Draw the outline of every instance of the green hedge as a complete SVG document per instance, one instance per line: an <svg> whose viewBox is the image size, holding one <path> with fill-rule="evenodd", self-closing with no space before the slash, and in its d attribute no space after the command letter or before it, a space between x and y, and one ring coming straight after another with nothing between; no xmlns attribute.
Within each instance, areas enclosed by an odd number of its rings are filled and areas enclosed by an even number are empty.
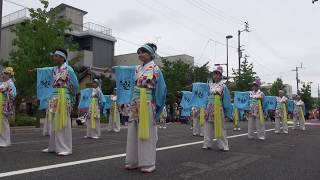
<svg viewBox="0 0 320 180"><path fill-rule="evenodd" d="M16 113L16 118L14 122L11 118L10 122L10 126L35 126L36 122L35 118L23 113L18 113L17 115Z"/></svg>

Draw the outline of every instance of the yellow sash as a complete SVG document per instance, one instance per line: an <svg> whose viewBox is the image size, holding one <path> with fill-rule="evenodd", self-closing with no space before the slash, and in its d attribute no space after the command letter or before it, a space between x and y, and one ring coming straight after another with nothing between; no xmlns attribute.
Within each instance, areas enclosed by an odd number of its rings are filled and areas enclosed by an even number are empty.
<svg viewBox="0 0 320 180"><path fill-rule="evenodd" d="M304 114L302 108L303 107L299 107L299 111L300 117L301 118L304 123L305 121L305 119Z"/></svg>
<svg viewBox="0 0 320 180"><path fill-rule="evenodd" d="M263 125L265 120L264 119L264 114L263 113L261 100L259 98L258 103L259 113L259 117L260 125Z"/></svg>
<svg viewBox="0 0 320 180"><path fill-rule="evenodd" d="M112 113L113 119L112 118L113 122L116 122L117 115L116 110L117 112L117 103L115 102L113 102L113 113L112 111L113 115Z"/></svg>
<svg viewBox="0 0 320 180"><path fill-rule="evenodd" d="M284 102L283 105L283 123L287 124L288 117L287 112L286 104Z"/></svg>
<svg viewBox="0 0 320 180"><path fill-rule="evenodd" d="M234 124L237 128L239 121L239 113L238 108L234 108L234 112L233 116L234 122Z"/></svg>
<svg viewBox="0 0 320 180"><path fill-rule="evenodd" d="M55 119L55 130L60 130L66 127L67 121L67 111L66 94L66 89L64 88L59 88L58 91L58 116L55 117L59 119Z"/></svg>
<svg viewBox="0 0 320 180"><path fill-rule="evenodd" d="M202 106L202 108L200 108L200 113L199 117L200 125L203 125L205 120L205 110Z"/></svg>
<svg viewBox="0 0 320 180"><path fill-rule="evenodd" d="M92 98L91 105L91 126L94 130L96 126L95 123L95 113L96 103L95 98Z"/></svg>
<svg viewBox="0 0 320 180"><path fill-rule="evenodd" d="M218 139L222 137L222 122L221 105L221 97L219 95L215 95L214 98L214 124L215 134L215 138Z"/></svg>
<svg viewBox="0 0 320 180"><path fill-rule="evenodd" d="M3 93L0 93L0 135L2 133L3 129Z"/></svg>
<svg viewBox="0 0 320 180"><path fill-rule="evenodd" d="M142 140L148 140L150 136L149 127L149 113L147 103L147 95L146 88L140 88L140 101L139 118L138 133L138 137Z"/></svg>

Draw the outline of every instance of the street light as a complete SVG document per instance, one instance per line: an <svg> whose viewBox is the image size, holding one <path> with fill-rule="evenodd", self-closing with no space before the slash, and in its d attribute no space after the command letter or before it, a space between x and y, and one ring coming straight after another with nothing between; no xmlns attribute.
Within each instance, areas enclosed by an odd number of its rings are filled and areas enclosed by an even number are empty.
<svg viewBox="0 0 320 180"><path fill-rule="evenodd" d="M228 40L232 38L233 36L232 35L228 35L227 37L226 35L226 42L227 56L227 64L226 62L227 70L227 81L229 81L229 72L228 59Z"/></svg>

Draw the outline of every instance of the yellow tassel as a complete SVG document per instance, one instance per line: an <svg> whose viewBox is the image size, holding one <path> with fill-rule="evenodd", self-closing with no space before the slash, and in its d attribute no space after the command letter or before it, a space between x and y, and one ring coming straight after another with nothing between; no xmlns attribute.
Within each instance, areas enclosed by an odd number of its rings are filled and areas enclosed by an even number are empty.
<svg viewBox="0 0 320 180"><path fill-rule="evenodd" d="M0 93L0 135L2 133L3 129L3 93Z"/></svg>
<svg viewBox="0 0 320 180"><path fill-rule="evenodd" d="M112 113L113 117L113 120L112 118L113 122L116 122L117 118L116 120L117 116L117 112L116 114L117 108L117 103L115 102L113 102L113 115Z"/></svg>
<svg viewBox="0 0 320 180"><path fill-rule="evenodd" d="M92 98L91 105L91 125L94 130L96 126L95 125L95 109L96 103L95 98Z"/></svg>
<svg viewBox="0 0 320 180"><path fill-rule="evenodd" d="M147 105L147 97L146 88L140 88L140 103L139 116L139 120L138 135L141 140L148 140L150 136L149 127L149 119L148 115L149 113Z"/></svg>
<svg viewBox="0 0 320 180"><path fill-rule="evenodd" d="M304 123L305 121L305 119L304 114L302 108L303 107L299 107L300 117L301 118Z"/></svg>
<svg viewBox="0 0 320 180"><path fill-rule="evenodd" d="M239 121L239 113L237 108L236 109L235 107L233 116L234 122L234 124L237 128Z"/></svg>
<svg viewBox="0 0 320 180"><path fill-rule="evenodd" d="M260 126L261 125L263 125L265 120L264 119L264 114L263 113L261 100L258 100L259 115Z"/></svg>
<svg viewBox="0 0 320 180"><path fill-rule="evenodd" d="M214 122L215 134L215 138L218 139L222 137L222 123L221 106L221 97L219 95L215 95L214 98L214 120L215 124Z"/></svg>
<svg viewBox="0 0 320 180"><path fill-rule="evenodd" d="M286 104L284 102L283 105L283 122L287 124L288 117L287 112Z"/></svg>
<svg viewBox="0 0 320 180"><path fill-rule="evenodd" d="M200 108L200 115L199 116L200 120L198 121L200 121L200 125L203 125L205 120L205 109L204 108Z"/></svg>
<svg viewBox="0 0 320 180"><path fill-rule="evenodd" d="M64 88L59 88L58 91L58 120L56 120L56 125L55 129L58 130L65 128L67 123L67 111L66 94L66 89Z"/></svg>

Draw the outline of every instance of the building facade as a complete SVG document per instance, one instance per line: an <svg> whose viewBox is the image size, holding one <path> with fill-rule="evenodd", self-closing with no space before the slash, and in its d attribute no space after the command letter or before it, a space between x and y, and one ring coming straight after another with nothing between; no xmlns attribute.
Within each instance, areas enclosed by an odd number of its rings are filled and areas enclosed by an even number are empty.
<svg viewBox="0 0 320 180"><path fill-rule="evenodd" d="M113 64L115 66L125 66L140 65L141 63L138 57L137 53L132 53L130 54L118 55L114 57ZM193 65L194 65L194 57L184 54L180 55L170 56L162 57L158 57L155 59L155 63L160 67L164 66L163 65L163 61L165 60L170 62L179 61L179 60L186 63Z"/></svg>

